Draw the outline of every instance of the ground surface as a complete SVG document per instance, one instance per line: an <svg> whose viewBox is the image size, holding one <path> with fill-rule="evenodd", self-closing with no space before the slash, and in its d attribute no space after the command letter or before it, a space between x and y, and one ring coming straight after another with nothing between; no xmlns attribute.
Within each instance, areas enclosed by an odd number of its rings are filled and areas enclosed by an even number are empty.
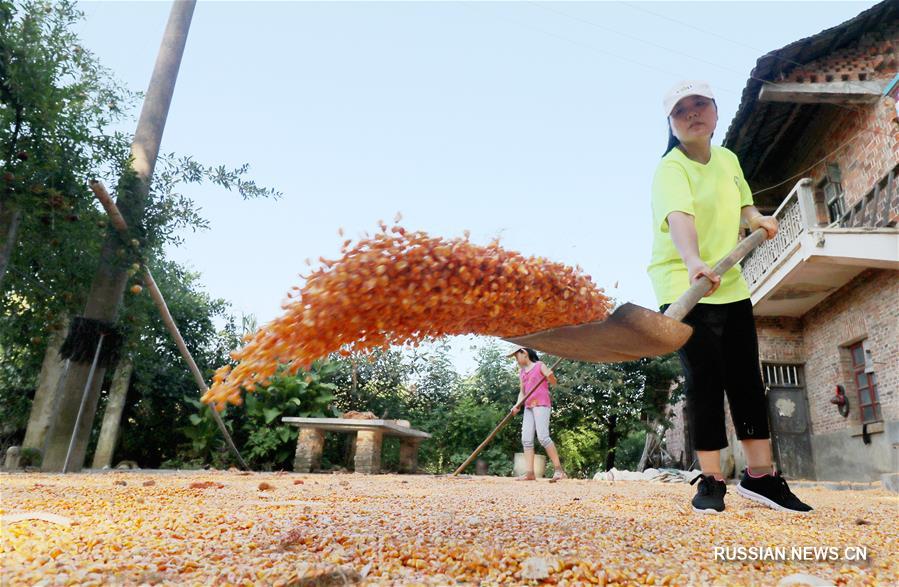
<svg viewBox="0 0 899 587"><path fill-rule="evenodd" d="M897 496L881 491L840 491L807 488L798 491L817 511L810 515L788 517L756 505L731 492L726 513L716 516L693 515L689 508L692 486L637 482L576 481L523 483L501 478L458 478L411 476L240 474L235 472L155 473L134 471L76 475L0 474L3 522L0 538L3 585L163 583L201 585L234 584L342 585L361 575L367 584L527 584L525 576L544 577L548 583L771 585L794 573L808 573L843 585L891 585L899 583L899 560L896 528ZM837 546L840 561L716 561L712 547ZM867 562L844 561L844 547L867 546ZM65 519L15 521L17 513L57 514Z"/></svg>

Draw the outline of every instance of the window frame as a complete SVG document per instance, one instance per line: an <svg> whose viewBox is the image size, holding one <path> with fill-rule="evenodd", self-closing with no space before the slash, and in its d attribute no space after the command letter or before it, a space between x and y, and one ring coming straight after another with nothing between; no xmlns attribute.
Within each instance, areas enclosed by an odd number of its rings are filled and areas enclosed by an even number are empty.
<svg viewBox="0 0 899 587"><path fill-rule="evenodd" d="M859 410L859 419L863 425L882 421L881 406L879 398L876 373L872 371L866 371L866 349L863 340L848 346L853 381L857 394ZM862 392L867 390L869 402L863 402ZM873 417L866 420L865 409L870 409ZM864 376L866 385L860 385L860 376ZM857 354L861 354L861 361L857 362Z"/></svg>
<svg viewBox="0 0 899 587"><path fill-rule="evenodd" d="M841 179L841 174L838 164L831 163L826 165L825 175L819 183L818 187L823 195L824 205L828 215L829 225L831 227L842 224L848 216ZM829 194L831 189L833 193Z"/></svg>

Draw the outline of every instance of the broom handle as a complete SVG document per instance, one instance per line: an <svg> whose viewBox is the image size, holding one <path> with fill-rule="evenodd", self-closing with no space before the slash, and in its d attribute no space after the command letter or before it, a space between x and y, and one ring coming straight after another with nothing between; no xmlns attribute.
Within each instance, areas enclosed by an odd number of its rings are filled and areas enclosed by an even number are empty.
<svg viewBox="0 0 899 587"><path fill-rule="evenodd" d="M690 288L668 307L664 315L680 322L712 288L712 282L705 275L692 284ZM714 266L713 271L717 276L722 276L745 256L767 239L767 231L763 228L758 228L747 237L741 240L734 249Z"/></svg>
<svg viewBox="0 0 899 587"><path fill-rule="evenodd" d="M526 401L540 386L546 379L546 375L542 375L541 379L528 392L499 423L488 436L453 474L453 476L459 475L480 453L507 424L515 415L512 410L523 405ZM558 358L549 370L554 370L563 358Z"/></svg>

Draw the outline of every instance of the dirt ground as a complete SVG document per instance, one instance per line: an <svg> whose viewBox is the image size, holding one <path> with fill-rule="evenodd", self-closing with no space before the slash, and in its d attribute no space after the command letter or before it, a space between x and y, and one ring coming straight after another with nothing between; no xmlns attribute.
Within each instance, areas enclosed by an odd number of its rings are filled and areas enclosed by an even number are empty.
<svg viewBox="0 0 899 587"><path fill-rule="evenodd" d="M774 585L791 574L806 573L839 585L899 585L898 497L883 491L841 491L807 488L796 492L817 510L806 516L779 514L729 492L726 513L714 516L693 514L688 504L695 488L683 484L583 481L525 483L494 477L303 475L270 473L125 471L61 476L35 473L0 474L2 585L111 584L265 585L416 584L481 584ZM714 547L744 548L743 559L780 557L777 550L752 552L749 547L784 547L787 560L716 560ZM866 561L850 560L855 546L868 548ZM832 551L794 551L793 547L834 547ZM729 550L728 558L740 558L739 550Z"/></svg>

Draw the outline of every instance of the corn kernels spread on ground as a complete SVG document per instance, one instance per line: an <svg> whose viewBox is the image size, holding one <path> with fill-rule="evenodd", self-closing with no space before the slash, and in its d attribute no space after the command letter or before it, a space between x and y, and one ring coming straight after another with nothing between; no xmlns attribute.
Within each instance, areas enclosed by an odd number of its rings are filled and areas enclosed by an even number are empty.
<svg viewBox="0 0 899 587"><path fill-rule="evenodd" d="M202 399L220 409L227 403L240 404L242 388L249 392L272 376L280 363L289 363L293 372L335 352L363 351L395 344L417 343L429 337L466 334L478 334L509 337L563 325L584 323L605 318L612 303L581 269L502 249L496 242L484 247L471 243L468 238L444 239L381 224L381 232L354 245L345 241L341 260L321 260L323 266L310 275L302 288L296 287L284 314L250 336L245 345L231 355L239 363L232 371L229 365L216 371L212 387Z"/></svg>
<svg viewBox="0 0 899 587"><path fill-rule="evenodd" d="M210 472L151 473L138 471L97 474L0 474L3 519L12 519L15 513L38 512L69 518L71 525L33 519L3 524L0 539L4 585L126 585L149 584L223 585L342 585L355 578L369 585L527 584L528 562L538 559L545 563L544 583L571 585L773 585L795 572L813 575L838 585L895 585L899 580L895 518L898 497L882 490L858 491L801 488L796 491L817 509L810 515L784 515L729 493L726 512L716 516L692 514L689 503L695 488L685 484L585 481L520 483L507 478L481 477L470 478ZM867 548L867 561L814 562L715 561L714 546L822 546Z"/></svg>

